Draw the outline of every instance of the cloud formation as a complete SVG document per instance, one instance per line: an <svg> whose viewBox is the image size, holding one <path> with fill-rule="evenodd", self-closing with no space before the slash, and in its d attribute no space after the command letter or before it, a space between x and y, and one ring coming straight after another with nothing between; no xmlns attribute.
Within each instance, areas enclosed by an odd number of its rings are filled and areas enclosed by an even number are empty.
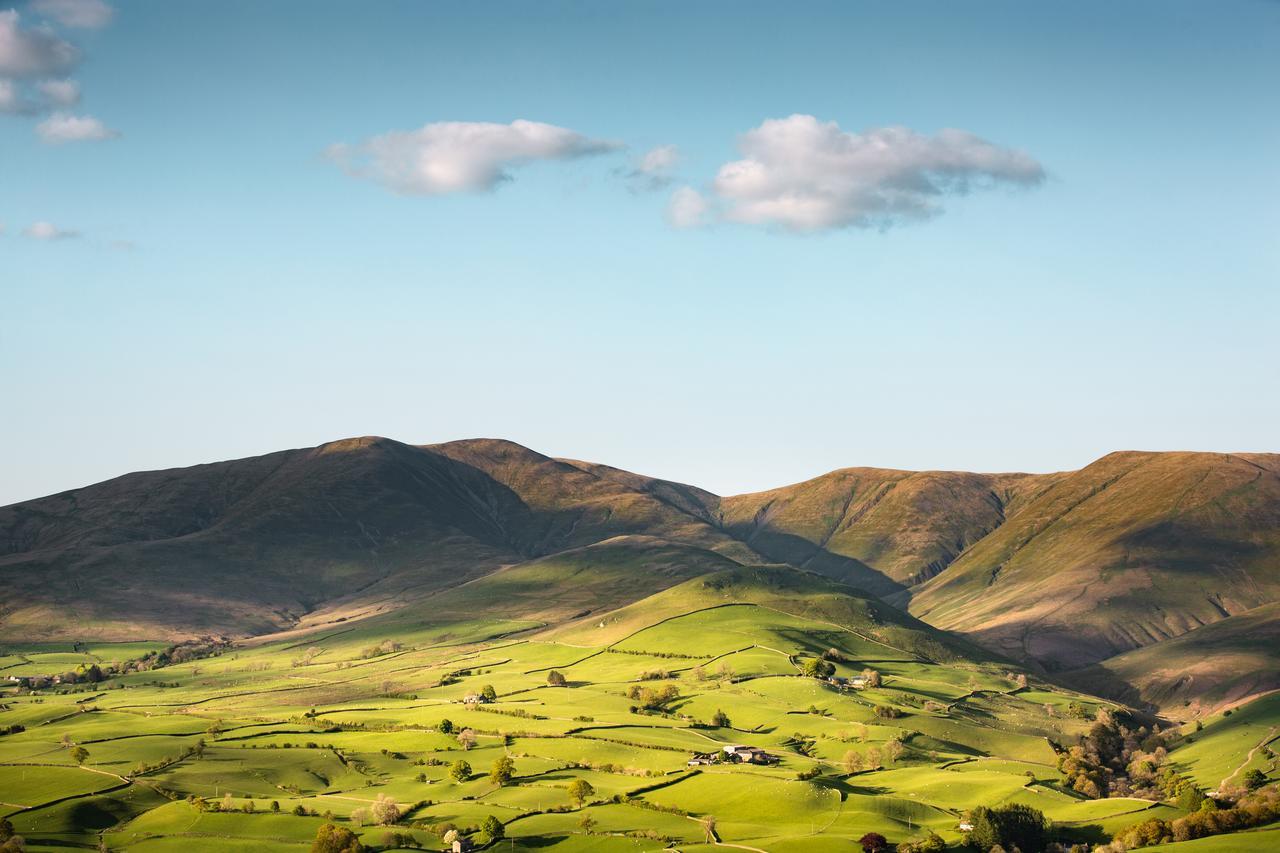
<svg viewBox="0 0 1280 853"><path fill-rule="evenodd" d="M58 80L53 79L41 81L36 84L36 89L45 101L50 104L62 107L73 106L79 102L81 95L81 90L79 85L76 81L68 79Z"/></svg>
<svg viewBox="0 0 1280 853"><path fill-rule="evenodd" d="M55 113L36 126L37 133L46 144L60 144L85 141L99 141L119 137L119 132L109 128L99 120L90 116L77 116L65 113Z"/></svg>
<svg viewBox="0 0 1280 853"><path fill-rule="evenodd" d="M52 19L67 27L93 29L105 27L113 19L114 9L103 0L32 0L30 7L36 14Z"/></svg>
<svg viewBox="0 0 1280 853"><path fill-rule="evenodd" d="M332 145L326 154L351 174L376 181L398 193L409 195L434 195L491 190L511 178L510 170L537 160L570 160L617 150L621 145L615 142L593 139L571 130L539 122L517 120L507 124L480 122L436 122L411 131L396 131L376 136L356 145Z"/></svg>
<svg viewBox="0 0 1280 853"><path fill-rule="evenodd" d="M27 29L21 28L18 11L10 9L0 12L0 77L20 78L63 74L76 65L80 58L79 50L46 27Z"/></svg>
<svg viewBox="0 0 1280 853"><path fill-rule="evenodd" d="M796 114L784 119L771 119L742 135L738 145L744 158L722 165L711 187L721 218L740 223L771 225L798 232L853 227L881 227L929 218L941 212L944 197L996 185L1031 187L1044 182L1044 168L1026 153L994 144L963 130L945 129L930 137L901 126L874 128L858 133L845 132L834 122L821 122L813 116ZM692 196L685 195L679 203L683 209L692 209ZM681 218L670 214L673 225Z"/></svg>
<svg viewBox="0 0 1280 853"><path fill-rule="evenodd" d="M81 236L80 232L73 230L67 230L61 229L47 221L38 221L33 223L23 231L23 235L29 238L45 241L51 241L73 239Z"/></svg>
<svg viewBox="0 0 1280 853"><path fill-rule="evenodd" d="M674 191L667 205L666 216L668 223L677 228L690 228L705 224L710 208L708 202L704 196L692 187L684 186Z"/></svg>
<svg viewBox="0 0 1280 853"><path fill-rule="evenodd" d="M653 148L636 158L632 168L623 172L623 176L634 191L656 191L669 186L674 180L674 169L679 161L679 149L674 145L662 145Z"/></svg>

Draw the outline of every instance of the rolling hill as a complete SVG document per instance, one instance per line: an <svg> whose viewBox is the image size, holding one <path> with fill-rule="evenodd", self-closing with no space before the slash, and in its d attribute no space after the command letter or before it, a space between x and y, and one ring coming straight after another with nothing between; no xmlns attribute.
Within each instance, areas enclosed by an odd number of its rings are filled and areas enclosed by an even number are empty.
<svg viewBox="0 0 1280 853"><path fill-rule="evenodd" d="M0 604L0 639L174 639L211 634L251 637L375 618L414 620L425 607L486 608L526 627L618 608L703 574L769 563L805 569L878 597L939 629L1107 695L1158 706L1203 700L1207 707L1280 687L1272 667L1254 667L1248 678L1222 678L1202 663L1197 678L1167 681L1194 661L1246 661L1241 646L1274 633L1276 613L1267 606L1280 600L1280 455L1116 452L1076 472L1030 475L848 468L771 491L729 497L595 463L552 458L508 441L484 439L418 446L367 436L236 461L136 474L0 509L0 580L10 592Z"/></svg>

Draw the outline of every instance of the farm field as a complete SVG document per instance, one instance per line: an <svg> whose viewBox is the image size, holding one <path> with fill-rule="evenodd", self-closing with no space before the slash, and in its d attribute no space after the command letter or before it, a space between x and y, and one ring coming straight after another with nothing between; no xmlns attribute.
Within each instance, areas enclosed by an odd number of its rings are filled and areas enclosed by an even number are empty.
<svg viewBox="0 0 1280 853"><path fill-rule="evenodd" d="M960 822L973 807L1023 804L1042 811L1064 841L1098 845L1122 828L1152 817L1170 820L1184 814L1173 806L1127 796L1093 800L1075 791L1058 767L1058 750L1075 743L1109 703L1038 682L997 661L972 659L923 626L887 625L866 617L867 601L841 595L831 582L798 582L791 570L759 570L692 579L594 622L514 628L509 618L485 624L470 615L413 622L404 613L303 636L224 648L220 654L85 684L0 693L0 725L22 727L0 737L0 808L32 851L98 847L123 851L306 851L327 821L352 830L369 849L442 849L449 830L484 843L499 825L503 850L580 851L752 849L770 851L848 850L861 835L877 831L896 844L935 833L957 849L965 842ZM1172 756L1200 780L1236 767L1270 729L1276 701L1266 699L1210 722ZM824 652L837 679L875 670L877 683L858 689L837 686L805 672ZM66 662L78 654L47 646L7 648L11 660ZM759 747L777 760L768 764L730 763L724 747ZM394 803L395 823L380 826L378 808ZM496 782L489 771L506 759L511 777ZM722 759L689 765L698 755Z"/></svg>

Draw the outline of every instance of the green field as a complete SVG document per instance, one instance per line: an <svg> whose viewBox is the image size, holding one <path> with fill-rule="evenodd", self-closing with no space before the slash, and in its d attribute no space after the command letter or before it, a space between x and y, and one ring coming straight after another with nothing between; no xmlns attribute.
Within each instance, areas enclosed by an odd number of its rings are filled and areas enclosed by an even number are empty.
<svg viewBox="0 0 1280 853"><path fill-rule="evenodd" d="M0 693L0 725L26 728L0 737L0 807L34 851L97 846L130 851L304 851L327 818L351 828L373 849L392 843L369 813L381 796L397 803L402 816L393 829L427 849L441 849L441 831L451 826L472 833L489 817L501 822L508 840L499 849L539 851L706 850L709 823L718 842L767 851L849 850L851 841L872 830L898 843L931 830L958 846L960 817L972 807L1019 803L1040 809L1069 837L1101 843L1109 833L1149 817L1177 818L1176 808L1135 798L1086 799L1067 788L1052 744L1072 744L1090 723L1065 713L1073 704L1094 713L1106 703L1039 683L1020 689L1006 666L950 653L925 657L920 632L869 620L863 599L843 601L829 589L780 588L765 575L745 575L710 584L692 580L586 625L513 629L511 619L413 622L402 613L337 631L230 649L218 656L112 678L103 684ZM1207 781L1238 767L1270 730L1279 703L1268 698L1210 723L1171 755L1178 766ZM829 649L838 650L837 673L848 676L872 667L882 675L879 687L844 691L801 673L801 662ZM694 753L718 753L731 743L757 746L779 757L777 764L686 766ZM494 785L487 771L503 755L515 764L507 785ZM30 662L66 651L11 646L12 660ZM467 705L460 700L490 685L497 696L491 704ZM651 711L635 692L665 690L669 696ZM576 779L594 790L581 804L568 791ZM469 778L454 779L449 768L460 759L473 767ZM552 668L564 675L564 686L547 683ZM1256 849L1213 847L1209 839L1189 850ZM108 645L84 653L128 653ZM88 752L77 767L75 746ZM851 753L865 764L847 768Z"/></svg>

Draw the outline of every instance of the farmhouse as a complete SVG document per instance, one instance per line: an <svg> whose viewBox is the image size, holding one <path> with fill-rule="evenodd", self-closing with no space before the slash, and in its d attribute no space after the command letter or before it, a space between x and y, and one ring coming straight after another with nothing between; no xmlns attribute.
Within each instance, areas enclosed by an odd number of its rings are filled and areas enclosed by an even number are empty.
<svg viewBox="0 0 1280 853"><path fill-rule="evenodd" d="M687 766L694 766L711 765L718 762L718 758L716 753L694 753L691 759L687 762Z"/></svg>
<svg viewBox="0 0 1280 853"><path fill-rule="evenodd" d="M742 745L733 744L722 747L728 761L738 763L747 763L763 765L775 764L780 761L779 757L757 747Z"/></svg>
<svg viewBox="0 0 1280 853"><path fill-rule="evenodd" d="M468 705L479 704L487 704L491 701L482 694L474 693L467 693L463 699L463 703Z"/></svg>
<svg viewBox="0 0 1280 853"><path fill-rule="evenodd" d="M452 853L470 853L474 848L470 839L466 837L461 837L453 841L451 848Z"/></svg>

